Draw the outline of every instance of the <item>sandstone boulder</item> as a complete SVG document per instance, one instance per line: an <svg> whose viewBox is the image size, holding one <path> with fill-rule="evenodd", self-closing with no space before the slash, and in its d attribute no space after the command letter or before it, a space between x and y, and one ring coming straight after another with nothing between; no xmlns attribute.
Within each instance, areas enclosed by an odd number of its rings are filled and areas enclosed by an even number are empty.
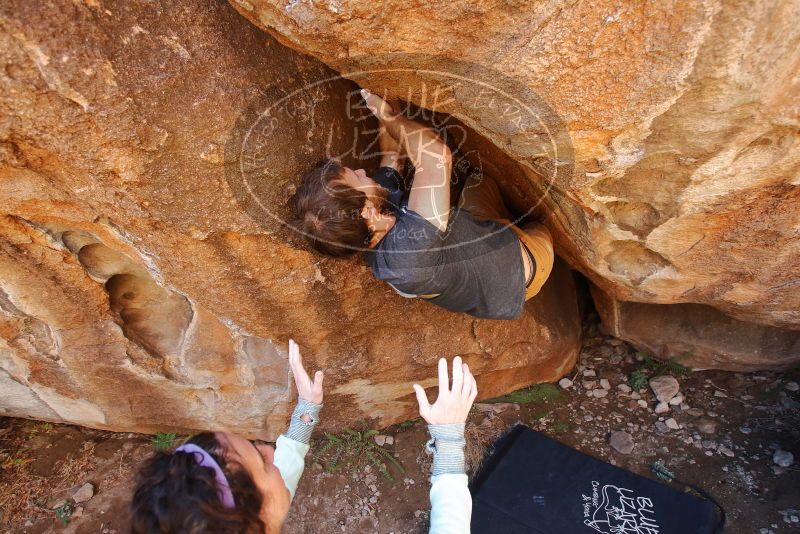
<svg viewBox="0 0 800 534"><path fill-rule="evenodd" d="M762 369L786 369L796 364L800 355L800 330L792 330L741 321L728 316L710 306L695 304L680 304L662 305L617 301L595 287L591 291L605 330L614 336L624 339L641 350L662 360L673 359L679 363L697 369L717 368L738 371L750 371Z"/></svg>
<svg viewBox="0 0 800 534"><path fill-rule="evenodd" d="M213 1L162 3L126 1L32 3L20 0L0 5L0 343L0 411L4 414L118 430L150 432L225 429L270 440L284 429L294 396L287 370L287 342L291 336L302 346L308 366L327 371L324 426L338 429L363 420L372 425L388 425L417 415L411 382L434 386L437 358L462 355L477 375L482 399L540 381L555 381L574 365L581 331L573 273L561 262L546 286L515 323L477 320L402 298L374 279L360 260L332 261L309 253L258 204L248 204L237 187L263 187L256 196L280 215L297 174L332 149L340 153L366 145L353 134L356 119L341 105L355 88L320 63L289 50L239 16L229 5ZM245 158L225 155L258 119L258 102L279 100L299 84L309 88L268 131L260 125L247 161L264 172L253 182L230 181L230 168Z"/></svg>
<svg viewBox="0 0 800 534"><path fill-rule="evenodd" d="M379 4L362 0L341 3L279 2L272 0L230 0L243 15L290 46L314 56L364 86L454 115L511 161L494 157L512 197L527 207L526 188L542 198L537 213L546 218L557 239L557 252L614 300L658 304L693 304L715 309L737 321L800 330L800 174L800 94L797 83L800 66L800 13L794 0L756 2L716 0L628 3L605 0L577 4L560 0L524 3L459 0L443 4L388 0ZM573 147L570 173L548 182L539 145L522 143L515 117L479 98L488 86L507 91L523 105L531 103L531 93L546 101L565 126ZM752 368L799 361L796 349L766 361L762 357L697 350L694 361L704 367ZM431 72L451 72L465 61L473 65L471 84L454 87L439 101L431 97ZM654 319L651 328L660 329L661 320ZM503 75L485 75L486 68ZM380 69L398 67L389 74Z"/></svg>

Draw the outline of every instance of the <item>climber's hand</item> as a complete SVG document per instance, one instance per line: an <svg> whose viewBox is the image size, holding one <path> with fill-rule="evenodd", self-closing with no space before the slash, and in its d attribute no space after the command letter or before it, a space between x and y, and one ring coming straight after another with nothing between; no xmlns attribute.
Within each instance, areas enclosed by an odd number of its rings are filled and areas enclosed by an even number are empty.
<svg viewBox="0 0 800 534"><path fill-rule="evenodd" d="M393 107L379 96L372 93L362 88L361 94L365 101L368 108L381 122L391 121L397 114Z"/></svg>
<svg viewBox="0 0 800 534"><path fill-rule="evenodd" d="M298 397L307 401L317 404L322 404L323 398L323 391L322 387L324 375L322 371L317 371L312 382L303 365L299 347L291 338L289 341L289 362L292 373L294 377L298 393Z"/></svg>
<svg viewBox="0 0 800 534"><path fill-rule="evenodd" d="M450 385L448 376L447 361L442 357L438 363L439 393L434 405L429 404L425 391L418 383L413 385L419 405L419 413L428 424L434 425L443 424L464 423L477 394L477 384L467 365L462 363L462 359L458 356L453 359L453 368L452 387Z"/></svg>

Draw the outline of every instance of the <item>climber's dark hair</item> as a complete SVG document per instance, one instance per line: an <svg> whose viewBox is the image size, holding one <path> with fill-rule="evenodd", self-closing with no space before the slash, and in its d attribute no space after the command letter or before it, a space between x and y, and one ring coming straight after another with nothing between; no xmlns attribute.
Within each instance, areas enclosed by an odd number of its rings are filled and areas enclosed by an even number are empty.
<svg viewBox="0 0 800 534"><path fill-rule="evenodd" d="M313 249L323 254L335 257L346 257L369 245L372 233L360 213L368 197L363 193L338 181L342 178L343 168L337 161L327 159L303 175L300 183L290 202L294 212L293 226L307 237Z"/></svg>
<svg viewBox="0 0 800 534"><path fill-rule="evenodd" d="M220 500L213 468L198 465L195 454L186 452L157 452L145 461L138 474L135 492L132 502L132 521L131 530L133 534L202 533L263 534L266 528L259 515L262 505L263 497L248 473L235 462L226 460L226 451L214 433L201 433L187 441L204 449L218 464L225 474L236 504L235 508L225 508Z"/></svg>

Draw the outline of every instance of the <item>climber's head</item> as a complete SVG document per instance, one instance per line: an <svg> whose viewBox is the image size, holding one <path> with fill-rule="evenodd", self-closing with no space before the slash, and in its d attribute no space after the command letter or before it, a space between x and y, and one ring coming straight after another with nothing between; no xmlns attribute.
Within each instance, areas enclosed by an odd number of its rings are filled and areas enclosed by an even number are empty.
<svg viewBox="0 0 800 534"><path fill-rule="evenodd" d="M294 226L307 236L313 248L321 253L336 257L344 257L364 248L373 247L394 223L394 216L387 213L387 191L368 176L363 169L353 170L332 160L326 160L303 176L292 200L295 218Z"/></svg>
<svg viewBox="0 0 800 534"><path fill-rule="evenodd" d="M132 504L132 533L139 534L198 532L234 532L251 533L278 532L288 513L290 501L289 492L277 468L273 463L274 448L266 445L256 445L235 434L218 432L200 434L191 438L182 448L191 443L204 451L155 452L140 469ZM216 467L222 471L217 477ZM223 491L226 483L229 491Z"/></svg>

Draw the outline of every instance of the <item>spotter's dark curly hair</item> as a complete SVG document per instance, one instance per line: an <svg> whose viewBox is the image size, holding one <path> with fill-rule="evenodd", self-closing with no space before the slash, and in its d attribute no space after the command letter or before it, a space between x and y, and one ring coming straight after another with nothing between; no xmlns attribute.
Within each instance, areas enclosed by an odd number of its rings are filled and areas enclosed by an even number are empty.
<svg viewBox="0 0 800 534"><path fill-rule="evenodd" d="M164 534L171 533L192 534L209 533L262 534L267 530L259 515L263 501L263 497L246 471L237 463L226 458L226 451L214 433L201 433L187 441L205 449L218 464L226 476L236 504L232 510L223 506L216 486L214 469L197 465L195 454L185 452L157 452L147 459L139 471L132 506L132 521L131 530L133 534Z"/></svg>

